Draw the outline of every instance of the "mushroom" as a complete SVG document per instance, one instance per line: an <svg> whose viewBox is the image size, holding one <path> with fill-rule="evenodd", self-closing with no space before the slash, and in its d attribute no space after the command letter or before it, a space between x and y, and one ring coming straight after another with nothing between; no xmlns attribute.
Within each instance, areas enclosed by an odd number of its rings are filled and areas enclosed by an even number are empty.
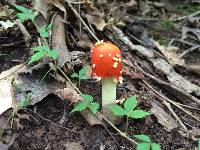
<svg viewBox="0 0 200 150"><path fill-rule="evenodd" d="M96 78L97 80L101 80L102 82L102 106L104 111L105 106L110 105L108 104L116 103L116 84L119 80L120 84L122 81L122 76L121 78L122 70L122 58L121 53L119 48L110 42L106 42L100 41L102 42L97 42L91 51L92 55L92 76Z"/></svg>

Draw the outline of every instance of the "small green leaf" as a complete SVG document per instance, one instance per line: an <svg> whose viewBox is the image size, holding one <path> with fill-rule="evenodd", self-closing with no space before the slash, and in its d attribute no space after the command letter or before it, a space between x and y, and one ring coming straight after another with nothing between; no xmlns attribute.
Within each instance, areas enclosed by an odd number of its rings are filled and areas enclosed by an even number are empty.
<svg viewBox="0 0 200 150"><path fill-rule="evenodd" d="M38 46L31 48L33 51L50 51L50 48L48 46L44 45L42 46Z"/></svg>
<svg viewBox="0 0 200 150"><path fill-rule="evenodd" d="M82 80L90 78L89 77L89 73L90 69L89 66L84 66L79 72L79 79L83 79Z"/></svg>
<svg viewBox="0 0 200 150"><path fill-rule="evenodd" d="M129 113L128 114L129 117L137 119L139 118L143 118L151 114L151 113L143 111L144 110L135 110Z"/></svg>
<svg viewBox="0 0 200 150"><path fill-rule="evenodd" d="M99 110L99 104L95 102L93 103L88 106L94 115L95 113L96 115L98 108Z"/></svg>
<svg viewBox="0 0 200 150"><path fill-rule="evenodd" d="M74 73L70 76L73 78L78 78L79 77L77 73Z"/></svg>
<svg viewBox="0 0 200 150"><path fill-rule="evenodd" d="M149 137L149 136L142 134L140 135L135 135L133 136L141 141L145 142L150 143L151 141Z"/></svg>
<svg viewBox="0 0 200 150"><path fill-rule="evenodd" d="M26 20L28 20L28 18L26 14L22 13L17 13L16 15L20 20L22 23Z"/></svg>
<svg viewBox="0 0 200 150"><path fill-rule="evenodd" d="M49 37L49 33L46 31L44 32L40 32L40 36L45 38Z"/></svg>
<svg viewBox="0 0 200 150"><path fill-rule="evenodd" d="M28 9L22 6L14 4L15 8L24 13L32 13L32 10L30 9Z"/></svg>
<svg viewBox="0 0 200 150"><path fill-rule="evenodd" d="M87 104L83 102L79 102L75 104L74 108L70 113L77 111L81 111L85 109L86 109L87 105Z"/></svg>
<svg viewBox="0 0 200 150"><path fill-rule="evenodd" d="M88 102L92 103L93 101L93 97L90 95L84 94L79 95L85 100Z"/></svg>
<svg viewBox="0 0 200 150"><path fill-rule="evenodd" d="M137 103L136 96L133 96L129 98L124 102L124 109L129 112L130 111L134 109L137 105Z"/></svg>
<svg viewBox="0 0 200 150"><path fill-rule="evenodd" d="M31 21L35 21L34 20L37 15L38 14L27 14L27 18L31 20Z"/></svg>
<svg viewBox="0 0 200 150"><path fill-rule="evenodd" d="M39 32L45 32L46 30L46 25L43 25L43 26L39 28Z"/></svg>
<svg viewBox="0 0 200 150"><path fill-rule="evenodd" d="M111 106L109 107L114 114L118 116L122 116L127 114L127 113L122 107L118 105L112 104L113 105L109 105Z"/></svg>
<svg viewBox="0 0 200 150"><path fill-rule="evenodd" d="M36 12L34 12L30 9L25 8L25 7L14 4L14 5L16 8L17 9L23 13L17 13L17 15L16 15L20 20L21 22L25 22L24 21L29 19L33 21L34 21L34 20L38 13Z"/></svg>
<svg viewBox="0 0 200 150"><path fill-rule="evenodd" d="M154 143L153 142L151 146L152 150L161 150L161 148L159 144Z"/></svg>
<svg viewBox="0 0 200 150"><path fill-rule="evenodd" d="M198 150L200 150L200 140L198 140Z"/></svg>
<svg viewBox="0 0 200 150"><path fill-rule="evenodd" d="M53 28L53 24L49 24L46 28L48 31Z"/></svg>
<svg viewBox="0 0 200 150"><path fill-rule="evenodd" d="M25 96L25 98L20 101L20 109L23 108L27 107L29 105L31 97L29 96Z"/></svg>
<svg viewBox="0 0 200 150"><path fill-rule="evenodd" d="M46 29L46 25L43 26L39 28L39 32L41 37L49 37L49 34L47 30Z"/></svg>
<svg viewBox="0 0 200 150"><path fill-rule="evenodd" d="M40 51L38 52L33 55L28 63L29 64L33 63L34 62L39 60L45 56L46 52L47 51Z"/></svg>
<svg viewBox="0 0 200 150"><path fill-rule="evenodd" d="M53 49L51 50L47 53L48 56L54 59L57 59L58 57L58 51Z"/></svg>
<svg viewBox="0 0 200 150"><path fill-rule="evenodd" d="M137 144L136 150L150 150L150 143L139 143L141 144Z"/></svg>

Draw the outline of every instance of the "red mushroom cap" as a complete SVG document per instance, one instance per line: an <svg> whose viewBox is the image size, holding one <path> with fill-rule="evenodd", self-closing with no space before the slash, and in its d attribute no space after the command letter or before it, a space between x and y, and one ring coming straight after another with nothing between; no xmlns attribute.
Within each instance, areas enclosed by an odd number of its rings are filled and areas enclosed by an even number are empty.
<svg viewBox="0 0 200 150"><path fill-rule="evenodd" d="M92 76L96 77L98 79L110 77L116 77L116 78L119 82L121 76L122 70L122 58L121 53L119 48L113 44L109 42L97 42L91 51L92 55Z"/></svg>

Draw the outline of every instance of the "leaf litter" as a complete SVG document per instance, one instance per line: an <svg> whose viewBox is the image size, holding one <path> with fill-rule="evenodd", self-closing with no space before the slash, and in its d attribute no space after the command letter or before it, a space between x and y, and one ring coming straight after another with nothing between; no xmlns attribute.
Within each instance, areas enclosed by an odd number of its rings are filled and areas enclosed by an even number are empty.
<svg viewBox="0 0 200 150"><path fill-rule="evenodd" d="M59 52L61 58L58 59L58 63L61 68L67 64L67 68L65 68L65 74L72 73L72 68L76 69L77 66L82 64L83 59L87 59L91 56L84 55L83 51L89 51L90 44L94 42L88 32L82 24L80 27L80 22L71 14L64 4L60 1L45 1L48 5L52 4L57 7L63 16L56 15L55 19L60 20L56 23L53 23L53 29L51 37L52 41L51 43L53 48L55 47L59 50L64 50ZM98 1L94 6L90 3L86 1L80 4L81 10L83 13L79 12L88 25L92 32L96 34L103 30L106 31L110 26L118 23L124 26L119 26L124 28L126 24L130 24L130 20L132 20L132 15L138 10L133 8L140 6L139 12L143 15L150 15L154 17L165 14L167 12L165 7L168 7L166 2L161 3L147 2L142 1L140 4L133 0L125 2L117 2L119 1L112 2L105 0L103 1ZM131 57L131 61L139 61L142 65L141 56L146 59L147 59L146 66L156 71L152 74L157 78L162 78L165 82L169 82L179 88L184 89L184 92L192 94L188 96L195 96L199 94L199 87L189 82L185 79L184 75L176 73L176 70L173 70L173 65L185 65L187 61L185 63L184 58L178 57L180 50L179 45L168 47L167 46L163 47L157 43L153 49L141 46L142 45L134 45L135 52L138 53L134 56L131 51L126 51ZM33 66L30 72L26 71L24 73L20 73L14 77L15 86L23 87L24 92L31 95L32 97L31 105L43 105L44 101L49 94L53 93L63 99L68 99L74 102L81 99L80 98L74 89L73 91L71 86L67 87L63 83L61 84L57 81L56 76L53 71L50 71L50 75L44 78L48 79L40 83L42 75L41 70L43 70L43 76L48 70L44 64L43 69ZM165 130L159 126L154 117L150 117L144 122L136 121L135 123L131 122L131 125L136 129L133 131L129 128L129 132L140 132L138 131L146 132L154 136L154 141L160 138L156 133L160 133L166 139L172 135L166 134ZM131 85L134 90L133 94L139 93L141 95L145 95L145 91L142 87L141 80L145 80L147 75L137 70L127 69L124 74L126 76L127 83ZM192 40L196 45L197 40L199 40L198 35L198 30L189 28L188 32L183 33L184 37L180 40L191 42L188 38ZM112 39L113 42L117 42L124 52L125 49L130 50L130 45L126 44L122 39L119 43L116 39ZM75 54L79 59L78 63L74 65L71 60L72 60L71 55L76 50L81 56L79 57ZM39 128L35 132L40 137L46 136L43 129ZM140 128L136 125L145 126L147 121L150 125L146 127L150 129L153 124L157 127L148 131L143 127ZM142 108L147 104L149 108L148 102L156 97L149 97L144 102L142 99ZM83 90L89 89L88 93L94 90L95 86L91 87L87 85L83 85ZM22 93L15 93L18 101L22 100L23 94ZM123 90L120 96L127 94L127 88L126 90L123 85L119 87ZM38 12L42 13L44 18L49 17L46 10ZM164 118L171 118L166 114L170 113L165 109L161 110L165 113ZM168 147L169 143L165 144L164 140L160 140L164 148ZM185 119L179 111L175 110L181 119ZM162 54L157 56L154 49L158 49ZM84 83L91 84L96 82L90 79ZM126 147L130 147L126 140L119 143L122 144L126 143ZM167 124L160 122L160 117L155 115L160 123L164 126ZM85 148L85 141L81 141L79 144ZM78 5L73 3L74 9L78 11ZM163 92L163 88L157 85L161 92L165 93L170 91ZM109 141L108 138L104 145L110 148L108 145ZM46 147L52 147L56 146L48 143ZM108 31L106 36L99 35L99 37L109 37ZM196 22L194 18L190 18L190 22ZM75 43L74 47L67 42L71 42ZM188 140L179 137L182 141L186 142ZM171 130L177 127L165 127ZM68 20L67 22L63 23L63 18ZM35 115L36 119L32 122L36 122L39 120ZM71 19L77 21L72 24ZM70 36L71 37L66 36L66 30ZM188 116L187 118L184 123L187 124L188 120ZM82 37L81 35L81 30L84 30ZM144 72L149 70L144 67ZM62 27L56 30L56 26ZM69 30L72 28L76 28L76 30ZM186 86L181 85L187 82ZM70 126L76 129L79 127ZM43 25L39 21L39 26ZM148 61L150 61L151 65L148 65ZM161 56L164 55L165 61ZM177 132L176 137L180 136ZM64 141L62 145L67 144ZM80 43L76 46L76 42ZM126 49L122 46L126 45ZM191 107L195 107L194 103ZM188 147L184 143L183 146ZM188 35L192 32L193 35ZM45 62L50 64L50 61ZM44 110L40 109L41 113ZM94 144L97 141L93 140ZM121 5L125 3L124 7ZM114 21L110 20L112 17ZM54 67L52 70L56 71ZM60 76L59 79L64 78ZM168 93L167 96L171 97ZM147 8L149 9L144 9L143 7ZM68 82L67 85L71 85ZM126 14L127 18L124 17ZM36 95L32 93L37 93Z"/></svg>

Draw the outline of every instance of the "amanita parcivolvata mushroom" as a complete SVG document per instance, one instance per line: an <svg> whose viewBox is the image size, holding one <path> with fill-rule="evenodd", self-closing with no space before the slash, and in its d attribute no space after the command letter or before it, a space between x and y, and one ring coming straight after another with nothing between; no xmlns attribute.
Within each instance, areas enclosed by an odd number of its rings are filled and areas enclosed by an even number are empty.
<svg viewBox="0 0 200 150"><path fill-rule="evenodd" d="M104 108L110 104L116 103L116 85L119 80L120 84L122 81L122 76L121 78L122 70L122 58L120 50L118 47L110 42L106 42L100 41L102 42L97 42L93 48L91 49L92 59L92 76L96 78L97 80L101 80L102 82L102 102L103 114L107 116L108 115L104 114Z"/></svg>

